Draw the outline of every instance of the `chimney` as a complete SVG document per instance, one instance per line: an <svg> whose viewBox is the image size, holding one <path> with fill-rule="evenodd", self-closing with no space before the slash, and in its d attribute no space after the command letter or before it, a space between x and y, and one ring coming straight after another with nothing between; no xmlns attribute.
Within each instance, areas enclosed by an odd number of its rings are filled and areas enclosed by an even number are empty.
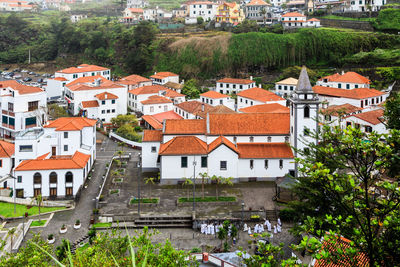
<svg viewBox="0 0 400 267"><path fill-rule="evenodd" d="M342 69L341 75L344 75L345 73Z"/></svg>
<svg viewBox="0 0 400 267"><path fill-rule="evenodd" d="M158 74L156 73L158 72L154 72L154 75Z"/></svg>
<svg viewBox="0 0 400 267"><path fill-rule="evenodd" d="M203 111L204 113L205 106L202 102L201 107L201 111Z"/></svg>
<svg viewBox="0 0 400 267"><path fill-rule="evenodd" d="M107 99L107 91L105 94L105 99Z"/></svg>
<svg viewBox="0 0 400 267"><path fill-rule="evenodd" d="M259 85L259 88L262 88L261 82Z"/></svg>
<svg viewBox="0 0 400 267"><path fill-rule="evenodd" d="M253 80L253 76L250 76L250 80Z"/></svg>

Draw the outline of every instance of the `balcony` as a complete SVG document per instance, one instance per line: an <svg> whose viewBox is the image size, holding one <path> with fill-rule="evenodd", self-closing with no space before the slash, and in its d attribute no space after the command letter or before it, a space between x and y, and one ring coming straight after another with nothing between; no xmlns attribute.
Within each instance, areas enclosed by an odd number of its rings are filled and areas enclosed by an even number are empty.
<svg viewBox="0 0 400 267"><path fill-rule="evenodd" d="M43 129L39 128L30 128L28 129L27 129L18 133L15 138L17 139L15 140L35 140L42 136L44 133Z"/></svg>
<svg viewBox="0 0 400 267"><path fill-rule="evenodd" d="M15 115L16 114L12 111L6 110L2 110L2 114L14 117Z"/></svg>
<svg viewBox="0 0 400 267"><path fill-rule="evenodd" d="M5 123L2 123L2 127L3 127L14 130L15 128L15 126L14 125L10 125Z"/></svg>

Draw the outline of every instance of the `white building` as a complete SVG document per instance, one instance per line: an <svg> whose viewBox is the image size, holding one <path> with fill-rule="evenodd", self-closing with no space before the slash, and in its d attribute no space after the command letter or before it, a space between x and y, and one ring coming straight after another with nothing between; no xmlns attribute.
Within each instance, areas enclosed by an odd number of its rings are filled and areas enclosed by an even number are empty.
<svg viewBox="0 0 400 267"><path fill-rule="evenodd" d="M368 0L350 0L348 5L345 6L345 12L365 12L369 11L369 7L371 7L371 11L379 11L382 7L383 5L387 4L387 0L372 0L374 1Z"/></svg>
<svg viewBox="0 0 400 267"><path fill-rule="evenodd" d="M126 8L123 12L123 16L122 21L126 23L139 23L139 22L144 20L144 10L140 8Z"/></svg>
<svg viewBox="0 0 400 267"><path fill-rule="evenodd" d="M111 76L111 72L109 68L102 67L94 65L82 64L76 67L72 67L58 71L55 72L55 77L63 77L67 79L69 83L70 82L78 78L83 77L91 76L100 75L109 80Z"/></svg>
<svg viewBox="0 0 400 267"><path fill-rule="evenodd" d="M276 83L275 84L275 90L276 94L285 97L287 97L292 95L296 89L296 87L298 80L294 78L290 77L288 78L283 80Z"/></svg>
<svg viewBox="0 0 400 267"><path fill-rule="evenodd" d="M297 12L290 12L281 16L281 22L284 28L294 28L315 27L320 27L320 20L314 18L307 20L306 16Z"/></svg>
<svg viewBox="0 0 400 267"><path fill-rule="evenodd" d="M171 72L155 72L154 75L150 76L150 78L153 82L153 84L165 85L168 81L169 82L179 83L179 75Z"/></svg>
<svg viewBox="0 0 400 267"><path fill-rule="evenodd" d="M6 141L0 141L0 179L10 174L13 166L13 160L15 149L15 148L14 144ZM7 188L11 187L12 188L14 184L12 179L7 179L0 184L0 188Z"/></svg>
<svg viewBox="0 0 400 267"><path fill-rule="evenodd" d="M217 13L219 5L216 3L208 1L194 1L196 2L191 2L189 5L189 17L192 18L202 17L205 21L209 21L214 19Z"/></svg>
<svg viewBox="0 0 400 267"><path fill-rule="evenodd" d="M208 104L215 107L219 105L223 105L233 110L235 110L235 100L233 99L228 95L222 94L218 92L214 91L207 91L207 92L200 94L200 98L201 102Z"/></svg>
<svg viewBox="0 0 400 267"><path fill-rule="evenodd" d="M363 108L357 107L350 104L345 104L341 105L330 105L327 107L321 109L320 116L320 122L331 125L332 126L337 126L342 125L343 119L345 117L358 114L362 112L363 112ZM327 103L322 103L323 107Z"/></svg>
<svg viewBox="0 0 400 267"><path fill-rule="evenodd" d="M197 113L201 112L205 112L207 113L212 107L211 105L194 100L190 100L190 101L183 102L175 105L174 109L175 113L176 113L181 116L185 119L196 119L197 115Z"/></svg>
<svg viewBox="0 0 400 267"><path fill-rule="evenodd" d="M254 82L251 76L250 79L225 78L221 79L216 82L216 89L215 91L219 92L222 94L229 94L234 93L236 94L241 91L255 87L256 87L256 82Z"/></svg>
<svg viewBox="0 0 400 267"><path fill-rule="evenodd" d="M17 133L26 129L43 125L47 120L47 109L46 92L41 89L42 88L23 85L14 80L9 80L7 81L0 81L0 90L2 114L2 123L0 126L0 136L4 138L14 138Z"/></svg>
<svg viewBox="0 0 400 267"><path fill-rule="evenodd" d="M66 117L52 121L43 128L37 128L29 129L18 134L15 141L15 164L14 175L17 179L16 188L16 197L33 197L40 194L44 197L55 198L74 197L81 188L91 168L96 157L96 131L95 127L96 121L80 117Z"/></svg>
<svg viewBox="0 0 400 267"><path fill-rule="evenodd" d="M370 88L370 84L371 82L368 78L361 75L355 72L345 72L347 73L342 72L341 74L337 73L327 76L323 77L317 81L317 85L328 87L332 87L342 89L368 88Z"/></svg>
<svg viewBox="0 0 400 267"><path fill-rule="evenodd" d="M26 1L14 0L0 0L0 11L9 11L14 12L29 11L33 9L33 5L29 4L31 2Z"/></svg>
<svg viewBox="0 0 400 267"><path fill-rule="evenodd" d="M157 95L151 95L147 100L141 101L142 110L142 114L147 115L152 115L163 112L166 112L174 109L174 106L172 101L164 97Z"/></svg>
<svg viewBox="0 0 400 267"><path fill-rule="evenodd" d="M87 17L87 15L85 14L74 14L76 15L71 15L70 18L72 23L75 23L83 19L86 19Z"/></svg>
<svg viewBox="0 0 400 267"><path fill-rule="evenodd" d="M127 113L127 89L124 85L119 85L113 82L109 81L102 83L100 79L98 79L93 83L79 83L66 87L65 98L68 103L68 109L71 114L76 115L82 115L91 118L100 120L104 123L109 123L111 119L118 115ZM96 101L97 105L93 102Z"/></svg>
<svg viewBox="0 0 400 267"><path fill-rule="evenodd" d="M126 85L128 90L131 90L139 87L148 86L152 85L152 81L150 79L143 77L142 76L133 74L122 78L120 80L116 81L117 84L121 84Z"/></svg>
<svg viewBox="0 0 400 267"><path fill-rule="evenodd" d="M267 24L265 23L271 24L272 22L272 14L270 8L271 6L272 5L262 0L251 0L245 7L245 11L246 19L253 20L254 20L259 24Z"/></svg>
<svg viewBox="0 0 400 267"><path fill-rule="evenodd" d="M52 79L47 79L47 84L44 88L46 92L47 98L48 99L50 100L55 99L62 98L64 94L66 83L67 85L68 81L66 78L62 77L56 77Z"/></svg>
<svg viewBox="0 0 400 267"><path fill-rule="evenodd" d="M350 126L361 129L361 131L366 133L370 133L374 131L380 134L384 134L388 133L388 129L386 127L384 123L385 122L384 115L384 109L377 109L375 110L367 111L351 115L344 118L342 122L342 128Z"/></svg>
<svg viewBox="0 0 400 267"><path fill-rule="evenodd" d="M283 98L272 92L258 87L254 87L240 92L237 95L237 109L239 110L246 107L270 103L277 103L283 106L286 106L286 99Z"/></svg>

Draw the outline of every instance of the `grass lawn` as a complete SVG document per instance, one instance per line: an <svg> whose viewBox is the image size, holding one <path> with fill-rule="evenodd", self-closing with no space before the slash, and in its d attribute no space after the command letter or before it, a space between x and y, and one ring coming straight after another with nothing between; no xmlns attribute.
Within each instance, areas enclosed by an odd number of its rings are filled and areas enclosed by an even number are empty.
<svg viewBox="0 0 400 267"><path fill-rule="evenodd" d="M95 223L92 227L94 228L105 227L111 227L111 223Z"/></svg>
<svg viewBox="0 0 400 267"><path fill-rule="evenodd" d="M234 202L236 201L236 197L219 197L217 201L216 197L205 197L204 199L200 197L196 197L195 200L195 202ZM188 198L182 197L178 199L178 202L181 203L189 202L193 202L193 198Z"/></svg>
<svg viewBox="0 0 400 267"><path fill-rule="evenodd" d="M140 203L152 203L156 204L160 201L159 200L158 198L150 198L152 199L146 198L141 198L140 201ZM133 204L135 204L139 202L139 200L137 199L131 199L130 203Z"/></svg>
<svg viewBox="0 0 400 267"><path fill-rule="evenodd" d="M325 15L327 16L323 16L322 18L329 19L344 20L361 21L373 21L376 19L374 18L353 18L340 16L330 15Z"/></svg>
<svg viewBox="0 0 400 267"><path fill-rule="evenodd" d="M29 209L27 209L25 205L16 204L16 214L14 214L14 204L12 203L0 202L0 214L5 217L7 218L12 217L18 217L23 216L27 211L29 215L29 216L38 214L38 208L37 206L33 206ZM41 207L41 213L49 212L54 211L65 209L65 207Z"/></svg>
<svg viewBox="0 0 400 267"><path fill-rule="evenodd" d="M32 221L31 226L41 226L45 225L45 224L47 220L42 220L40 221Z"/></svg>

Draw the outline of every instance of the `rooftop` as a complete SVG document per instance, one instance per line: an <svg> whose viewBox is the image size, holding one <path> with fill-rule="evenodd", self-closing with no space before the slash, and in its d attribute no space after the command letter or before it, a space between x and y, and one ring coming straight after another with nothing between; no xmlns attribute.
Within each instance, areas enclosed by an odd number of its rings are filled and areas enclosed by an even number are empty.
<svg viewBox="0 0 400 267"><path fill-rule="evenodd" d="M379 109L377 110L376 110L365 112L360 113L353 115L352 116L367 122L371 124L376 125L381 123L385 120L383 118L384 114L384 110L383 109Z"/></svg>
<svg viewBox="0 0 400 267"><path fill-rule="evenodd" d="M169 77L178 76L180 75L170 72L156 72L154 75L150 76L150 78L161 79L162 79Z"/></svg>
<svg viewBox="0 0 400 267"><path fill-rule="evenodd" d="M264 104L251 106L244 108L240 109L239 111L243 113L289 113L290 111L290 109L289 108L277 103L273 103L269 104Z"/></svg>
<svg viewBox="0 0 400 267"><path fill-rule="evenodd" d="M281 97L270 91L258 87L255 87L242 91L237 94L238 96L262 102L276 101L280 101L285 100L285 99Z"/></svg>
<svg viewBox="0 0 400 267"><path fill-rule="evenodd" d="M212 107L211 105L197 101L187 101L174 105L187 112L192 114L196 114L198 112L205 111L205 112L209 111Z"/></svg>
<svg viewBox="0 0 400 267"><path fill-rule="evenodd" d="M84 83L82 84L92 83L99 78L102 83L108 81L107 79L100 75L96 75L94 76L90 76L82 77L78 78L67 84L65 85L68 87L73 86L71 85L79 84ZM60 78L64 78L62 77L57 77Z"/></svg>
<svg viewBox="0 0 400 267"><path fill-rule="evenodd" d="M144 130L143 133L143 137L142 141L145 142L161 142L162 140L162 131L158 130Z"/></svg>
<svg viewBox="0 0 400 267"><path fill-rule="evenodd" d="M156 95L153 95L147 98L149 99L140 102L144 105L159 104L172 103L172 101L164 97Z"/></svg>
<svg viewBox="0 0 400 267"><path fill-rule="evenodd" d="M370 84L370 80L368 78L361 75L355 72L345 72L347 73L339 74L338 73L320 78L319 81L324 81L322 80L326 79L330 82L340 82L347 83L366 84Z"/></svg>
<svg viewBox="0 0 400 267"><path fill-rule="evenodd" d="M226 98L230 96L223 94L222 94L216 91L207 91L207 92L200 94L200 96L208 98L218 99L221 98Z"/></svg>
<svg viewBox="0 0 400 267"><path fill-rule="evenodd" d="M313 89L314 92L320 95L324 95L336 97L340 97L354 99L362 99L380 96L385 94L386 93L373 89L367 88L345 89L334 88L330 87L318 86L314 86Z"/></svg>
<svg viewBox="0 0 400 267"><path fill-rule="evenodd" d="M87 72L98 71L102 71L109 70L108 68L102 67L95 65L82 64L77 67L72 67L57 71L59 73L71 74L78 73Z"/></svg>
<svg viewBox="0 0 400 267"><path fill-rule="evenodd" d="M254 83L254 81L250 79L246 79L230 78L224 78L219 80L216 82L221 83L225 83L242 84L249 84Z"/></svg>
<svg viewBox="0 0 400 267"><path fill-rule="evenodd" d="M8 80L6 81L0 81L0 88L10 88L16 91L21 95L26 94L41 93L45 91L39 87L29 86L21 84L14 80Z"/></svg>
<svg viewBox="0 0 400 267"><path fill-rule="evenodd" d="M56 131L72 131L81 130L85 127L92 127L96 124L96 120L92 119L88 119L83 117L62 117L53 121L49 121L47 125L44 126L44 128L55 128Z"/></svg>
<svg viewBox="0 0 400 267"><path fill-rule="evenodd" d="M281 85L294 85L296 86L298 82L298 81L299 80L294 78L290 77L288 78L287 78L276 83L276 84Z"/></svg>

